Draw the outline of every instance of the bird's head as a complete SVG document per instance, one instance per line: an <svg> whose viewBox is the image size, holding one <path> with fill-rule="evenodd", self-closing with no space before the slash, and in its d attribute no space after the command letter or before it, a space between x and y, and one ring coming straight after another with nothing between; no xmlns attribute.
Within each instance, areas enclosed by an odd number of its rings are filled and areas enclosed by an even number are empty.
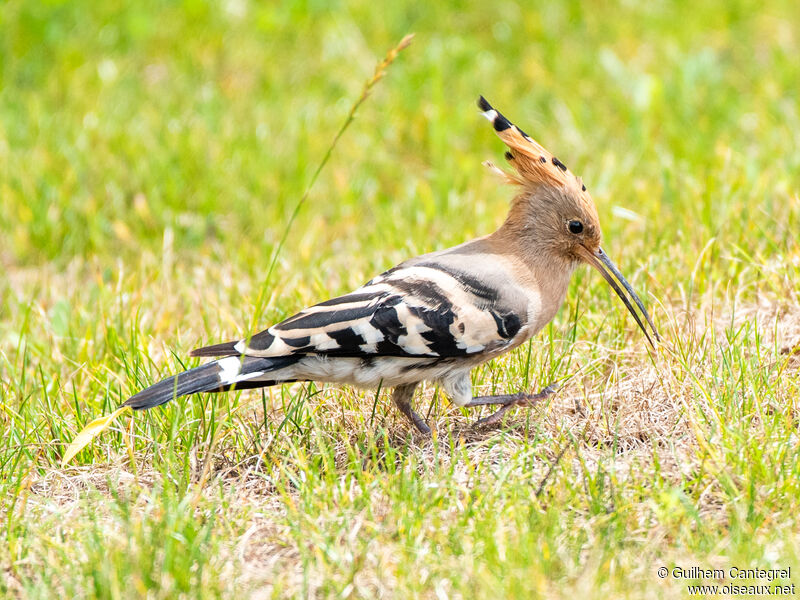
<svg viewBox="0 0 800 600"><path fill-rule="evenodd" d="M641 300L601 247L602 237L598 214L594 202L580 178L571 173L564 163L554 156L490 105L484 98L480 97L478 105L483 114L492 124L496 133L509 148L505 155L514 172L503 171L490 163L486 164L509 182L522 188L515 199L505 226L508 234L524 242L545 263L551 261L569 265L586 263L598 270L624 303L649 341L653 343L649 332L631 303L631 298L641 311L656 340L660 338Z"/></svg>

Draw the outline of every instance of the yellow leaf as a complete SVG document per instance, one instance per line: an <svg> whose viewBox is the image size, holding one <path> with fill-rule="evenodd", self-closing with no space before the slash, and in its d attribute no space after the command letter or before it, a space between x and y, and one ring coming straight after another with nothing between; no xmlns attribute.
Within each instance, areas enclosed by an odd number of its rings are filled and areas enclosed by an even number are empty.
<svg viewBox="0 0 800 600"><path fill-rule="evenodd" d="M76 437L67 449L61 463L62 469L79 452L91 442L96 437L106 429L124 412L131 408L123 405L111 414L106 416L100 417L90 422L86 426Z"/></svg>

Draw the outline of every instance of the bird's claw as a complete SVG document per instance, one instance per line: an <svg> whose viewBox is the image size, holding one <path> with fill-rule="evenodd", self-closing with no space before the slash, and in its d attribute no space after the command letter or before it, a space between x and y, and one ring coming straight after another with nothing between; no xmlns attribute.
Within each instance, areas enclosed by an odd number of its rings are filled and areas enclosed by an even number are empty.
<svg viewBox="0 0 800 600"><path fill-rule="evenodd" d="M531 408L538 404L541 401L554 394L558 391L557 387L551 384L535 394L525 393L518 394L518 398L504 405L494 413L477 421L473 427L476 428L484 428L495 424L501 421L508 410L515 406L523 406Z"/></svg>

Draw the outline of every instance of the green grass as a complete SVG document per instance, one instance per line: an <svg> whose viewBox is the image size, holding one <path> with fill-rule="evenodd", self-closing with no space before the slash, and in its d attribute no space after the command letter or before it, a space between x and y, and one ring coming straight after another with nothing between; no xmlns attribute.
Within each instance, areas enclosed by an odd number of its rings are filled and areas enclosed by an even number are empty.
<svg viewBox="0 0 800 600"><path fill-rule="evenodd" d="M794 2L489 3L198 2L10 2L0 5L0 543L0 596L32 598L378 597L688 597L687 582L657 577L657 567L794 567L792 583L800 583L799 299L800 19ZM474 371L474 384L482 390L515 391L568 377L563 393L541 410L515 412L500 429L477 434L468 427L478 416L455 409L430 385L416 401L439 429L432 441L414 435L382 394L308 385L185 399L117 423L62 470L59 459L79 429L148 384L188 366L191 348L252 333L304 306L351 289L405 258L491 232L504 218L510 195L480 164L505 150L473 105L480 93L580 174L598 203L608 251L652 308L668 346L654 354L601 279L580 269L559 315L530 345ZM376 62L409 31L417 35L357 114L298 214L269 280L266 271L295 206Z"/></svg>

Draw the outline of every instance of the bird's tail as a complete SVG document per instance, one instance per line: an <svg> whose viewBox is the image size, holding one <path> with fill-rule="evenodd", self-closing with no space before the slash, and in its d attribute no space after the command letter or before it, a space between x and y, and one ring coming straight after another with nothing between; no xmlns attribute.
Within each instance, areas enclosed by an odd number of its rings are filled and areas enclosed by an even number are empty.
<svg viewBox="0 0 800 600"><path fill-rule="evenodd" d="M270 386L283 382L291 381L291 377L283 376L275 372L290 366L299 360L301 356L287 356L266 358L230 356L199 366L163 380L139 392L127 400L124 404L136 410L148 409L168 402L175 398L199 392L226 391L234 388L238 389Z"/></svg>

